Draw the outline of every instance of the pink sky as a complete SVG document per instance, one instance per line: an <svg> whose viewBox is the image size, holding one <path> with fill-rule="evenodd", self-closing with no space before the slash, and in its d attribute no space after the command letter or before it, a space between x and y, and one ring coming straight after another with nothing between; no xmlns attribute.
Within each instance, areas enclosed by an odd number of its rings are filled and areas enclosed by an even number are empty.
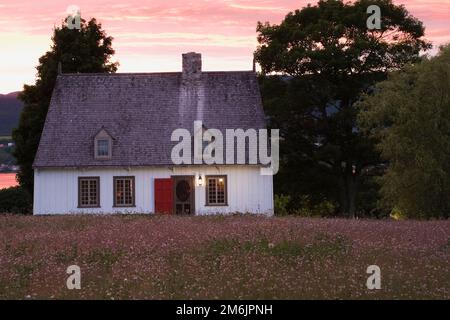
<svg viewBox="0 0 450 320"><path fill-rule="evenodd" d="M193 1L181 0L110 0L106 1L78 0L65 1L57 0L2 0L0 4L0 94L21 90L24 83L33 84L38 58L48 50L53 26L60 25L68 5L77 5L81 10L82 17L86 19L94 17L100 21L108 34L114 37L113 46L116 51L113 61L120 61L119 72L179 71L181 67L181 53L191 51L202 52L204 70L249 70L252 66L252 53L256 46L256 24L258 20L279 23L288 12L302 7L308 3L315 3L315 0L197 0ZM423 21L426 27L426 37L435 44L450 43L450 0L394 0L398 4L404 4L413 15Z"/></svg>

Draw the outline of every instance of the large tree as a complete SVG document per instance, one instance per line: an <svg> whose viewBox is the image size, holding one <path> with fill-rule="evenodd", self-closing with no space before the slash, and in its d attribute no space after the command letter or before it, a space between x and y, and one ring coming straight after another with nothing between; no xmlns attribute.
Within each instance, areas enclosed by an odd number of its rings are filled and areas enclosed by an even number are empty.
<svg viewBox="0 0 450 320"><path fill-rule="evenodd" d="M256 59L261 66L264 76L262 82L263 99L266 110L272 119L273 125L279 127L283 138L281 146L281 169L275 184L281 192L293 192L308 193L319 201L325 198L336 201L342 214L355 216L360 186L368 181L360 178L380 161L370 139L365 138L360 132L356 124L357 110L355 104L363 92L370 89L374 83L385 78L387 73L402 68L405 64L420 60L419 53L432 47L423 39L424 29L422 23L410 15L403 6L394 5L391 0L356 1L352 3L335 0L329 0L289 13L279 25L258 23L258 47L256 51ZM381 29L369 30L367 26L367 7L375 4L381 8Z"/></svg>
<svg viewBox="0 0 450 320"><path fill-rule="evenodd" d="M55 28L53 32L51 50L45 53L39 60L35 85L25 85L23 91L18 97L25 103L18 126L13 132L13 138L16 144L15 156L20 167L18 176L20 184L29 192L33 192L33 172L32 165L38 146L56 79L59 71L66 73L111 72L116 72L118 64L110 62L111 57L114 53L112 46L112 37L108 36L100 24L94 18L88 22L81 20L79 29L70 29L64 21L60 27Z"/></svg>
<svg viewBox="0 0 450 320"><path fill-rule="evenodd" d="M362 127L378 141L378 146L384 158L390 162L386 173L380 179L384 205L409 217L450 217L450 45L442 48L437 56L389 76L389 79L377 85L374 95L366 95L359 104L363 111L359 115L359 120Z"/></svg>

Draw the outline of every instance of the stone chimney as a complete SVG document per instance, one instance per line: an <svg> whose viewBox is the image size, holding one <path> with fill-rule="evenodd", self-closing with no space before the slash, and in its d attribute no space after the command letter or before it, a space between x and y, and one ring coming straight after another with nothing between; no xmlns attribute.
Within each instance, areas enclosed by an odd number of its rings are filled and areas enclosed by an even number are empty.
<svg viewBox="0 0 450 320"><path fill-rule="evenodd" d="M182 70L183 78L190 79L199 79L201 76L202 64L201 53L190 52L188 53L182 54Z"/></svg>

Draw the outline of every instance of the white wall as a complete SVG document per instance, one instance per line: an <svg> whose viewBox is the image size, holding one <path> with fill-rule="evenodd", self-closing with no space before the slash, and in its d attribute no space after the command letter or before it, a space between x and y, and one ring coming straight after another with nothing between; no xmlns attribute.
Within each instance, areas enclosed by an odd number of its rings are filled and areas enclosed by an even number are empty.
<svg viewBox="0 0 450 320"><path fill-rule="evenodd" d="M273 177L260 175L259 167L253 166L198 166L196 167L173 167L132 168L126 169L122 168L62 169L36 169L34 181L34 214L96 213L154 213L154 178L168 178L173 175L191 175L198 174L207 175L220 174L227 175L228 193L228 207L205 207L205 186L195 186L195 202L196 214L232 213L236 212L247 213L273 214ZM135 176L136 192L136 208L113 208L113 176L128 176ZM101 208L87 209L78 207L78 178L84 176L100 176L100 198Z"/></svg>

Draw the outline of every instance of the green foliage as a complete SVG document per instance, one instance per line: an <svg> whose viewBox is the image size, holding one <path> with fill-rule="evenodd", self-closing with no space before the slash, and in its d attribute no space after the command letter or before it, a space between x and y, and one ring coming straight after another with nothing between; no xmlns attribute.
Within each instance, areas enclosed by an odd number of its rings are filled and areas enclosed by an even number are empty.
<svg viewBox="0 0 450 320"><path fill-rule="evenodd" d="M122 250L114 250L110 248L99 248L94 250L90 252L86 259L87 263L90 265L97 265L106 271L111 271L114 264L118 262L123 254Z"/></svg>
<svg viewBox="0 0 450 320"><path fill-rule="evenodd" d="M314 6L310 5L287 15L280 25L272 25L259 22L257 27L259 47L256 53L264 72L268 73L273 71L291 75L298 75L324 73L328 76L335 76L341 72L343 77L350 71L358 75L384 68L389 69L397 69L406 63L410 62L412 58L418 59L420 50L430 48L430 44L420 38L424 35L424 28L422 23L408 13L404 6L397 6L390 0L360 0L353 3L340 0L321 0ZM366 10L369 5L379 5L383 16L381 30L368 30L366 24L368 16Z"/></svg>
<svg viewBox="0 0 450 320"><path fill-rule="evenodd" d="M239 240L234 238L225 238L221 239L215 239L210 242L207 247L206 251L214 256L228 254L234 250L236 250L234 249L240 245L240 244Z"/></svg>
<svg viewBox="0 0 450 320"><path fill-rule="evenodd" d="M395 220L405 220L403 219L407 218L404 213L399 210L398 208L394 207L391 212L390 215L391 218Z"/></svg>
<svg viewBox="0 0 450 320"><path fill-rule="evenodd" d="M57 252L54 255L55 260L59 263L65 263L63 264L74 263L77 259L78 255L80 254L78 248L76 244L74 244L70 247L64 247L64 249Z"/></svg>
<svg viewBox="0 0 450 320"><path fill-rule="evenodd" d="M330 217L336 215L336 204L332 202L325 199L319 203L315 204L311 201L311 197L307 195L301 195L299 199L299 203L298 208L294 210L294 214L299 216L308 217Z"/></svg>
<svg viewBox="0 0 450 320"><path fill-rule="evenodd" d="M275 214L280 216L289 215L294 215L306 217L328 217L335 216L337 211L337 206L334 202L324 199L317 203L315 203L309 195L300 194L293 197L289 195L275 195L274 202Z"/></svg>
<svg viewBox="0 0 450 320"><path fill-rule="evenodd" d="M60 27L56 27L53 32L51 50L40 57L37 69L37 79L35 85L25 85L23 91L18 98L23 101L25 105L21 115L18 128L13 131L13 138L16 143L16 149L14 154L20 167L19 182L25 189L32 193L33 189L33 171L32 166L43 128L51 97L58 73L58 66L61 61L63 73L116 72L118 64L109 62L114 52L112 48L112 37L107 36L101 25L94 18L88 22L81 20L81 30L70 29L64 24Z"/></svg>
<svg viewBox="0 0 450 320"><path fill-rule="evenodd" d="M324 233L318 233L312 242L304 244L295 240L285 238L278 242L271 242L264 236L254 240L240 240L236 238L213 239L202 252L206 252L208 257L214 257L242 252L250 252L275 256L279 258L294 258L298 256L302 256L307 259L315 259L329 257L335 258L348 253L352 250L352 242L343 235L331 235Z"/></svg>
<svg viewBox="0 0 450 320"><path fill-rule="evenodd" d="M315 241L313 243L306 247L306 251L309 256L313 259L323 257L332 257L334 258L347 255L353 248L352 243L349 239L344 236L339 234L337 235L319 234L315 237Z"/></svg>
<svg viewBox="0 0 450 320"><path fill-rule="evenodd" d="M24 188L18 187L13 187L9 188L0 190L0 213L28 214L32 214L32 200L28 192L23 189Z"/></svg>
<svg viewBox="0 0 450 320"><path fill-rule="evenodd" d="M395 208L393 214L410 217L449 217L450 210L450 46L442 47L438 56L411 66L402 71L390 75L389 79L377 85L374 95L365 95L359 106L364 109L359 118L360 124L370 136L378 140L378 147L382 155L389 163L388 171L380 179L384 206L390 209Z"/></svg>
<svg viewBox="0 0 450 320"><path fill-rule="evenodd" d="M402 68L406 63L419 61L419 51L430 49L430 44L423 39L424 29L422 23L410 15L403 6L394 5L391 0L363 0L352 2L329 0L289 13L279 25L258 23L258 47L255 54L264 74L260 77L264 109L271 119L271 126L279 128L282 139L280 146L280 172L275 178L275 189L280 193L292 195L303 194L310 196L314 204L326 199L338 203L338 209L342 215L355 216L359 211L358 206L361 192L368 194L372 185L365 173L367 169L380 164L380 159L373 140L366 137L358 129L356 119L359 110L354 106L361 94L371 88L378 81L385 79L387 73ZM383 16L381 30L368 30L366 24L367 17L366 8L372 4L379 5Z"/></svg>
<svg viewBox="0 0 450 320"><path fill-rule="evenodd" d="M274 197L274 210L276 215L286 215L288 214L288 210L291 199L291 197L289 196L281 195L283 194L279 195L276 194Z"/></svg>

